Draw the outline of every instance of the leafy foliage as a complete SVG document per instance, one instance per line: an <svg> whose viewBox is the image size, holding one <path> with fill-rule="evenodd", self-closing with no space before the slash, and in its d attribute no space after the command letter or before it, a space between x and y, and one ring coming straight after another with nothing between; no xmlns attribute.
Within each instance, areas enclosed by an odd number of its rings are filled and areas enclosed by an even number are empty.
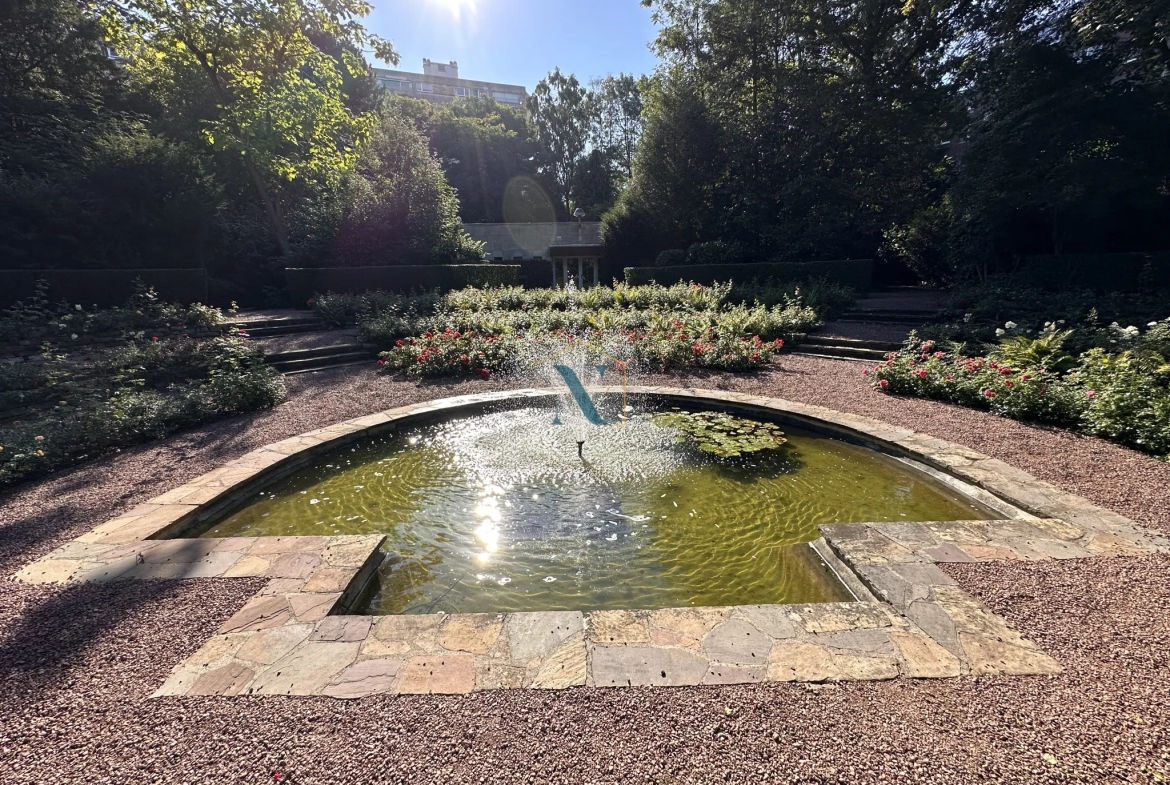
<svg viewBox="0 0 1170 785"><path fill-rule="evenodd" d="M970 357L941 349L933 342L912 337L901 350L870 372L874 388L887 392L921 396L988 410L1007 417L1052 423L1073 428L1159 455L1170 454L1170 365L1161 352L1170 333L1170 319L1152 324L1144 335L1133 329L1129 348L1113 354L1100 347L1086 351L1074 362L1065 362L1058 352L1068 332L1050 329L1044 337L1027 343L1010 338L988 357ZM1011 354L1025 363L1015 366L1004 361ZM1045 364L1053 362L1068 369L1064 374Z"/></svg>
<svg viewBox="0 0 1170 785"><path fill-rule="evenodd" d="M0 488L48 474L115 449L166 436L176 431L230 415L275 406L286 394L281 378L263 363L263 351L235 332L206 341L187 337L133 339L121 346L101 351L89 365L80 365L66 355L46 352L41 362L5 366L0 378L0 404L9 407L32 404L33 410L0 429Z"/></svg>
<svg viewBox="0 0 1170 785"><path fill-rule="evenodd" d="M346 176L341 194L340 217L336 231L330 233L334 238L330 258L340 266L361 266L478 261L483 257L482 244L474 242L460 226L456 192L446 181L439 163L429 154L424 137L406 121L391 114L383 114L353 173Z"/></svg>

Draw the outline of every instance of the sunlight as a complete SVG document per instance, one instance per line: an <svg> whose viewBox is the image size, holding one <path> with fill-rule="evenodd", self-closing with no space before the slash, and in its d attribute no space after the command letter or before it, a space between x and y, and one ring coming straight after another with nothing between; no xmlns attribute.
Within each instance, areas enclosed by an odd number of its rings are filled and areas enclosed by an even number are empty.
<svg viewBox="0 0 1170 785"><path fill-rule="evenodd" d="M453 18L457 21L462 20L465 11L469 15L474 15L476 11L477 0L428 0L431 5L447 10L452 14Z"/></svg>

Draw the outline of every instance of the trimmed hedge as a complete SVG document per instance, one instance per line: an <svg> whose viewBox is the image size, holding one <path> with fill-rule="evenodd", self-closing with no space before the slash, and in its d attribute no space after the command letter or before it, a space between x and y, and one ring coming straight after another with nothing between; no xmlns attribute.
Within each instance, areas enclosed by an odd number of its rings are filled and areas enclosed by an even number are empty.
<svg viewBox="0 0 1170 785"><path fill-rule="evenodd" d="M198 268L181 269L73 270L0 270L0 307L6 307L19 300L27 299L35 293L37 281L43 278L49 282L52 299L89 306L109 307L123 304L135 291L135 281L140 278L146 285L154 288L160 300L185 304L208 302L208 284L205 270Z"/></svg>
<svg viewBox="0 0 1170 785"><path fill-rule="evenodd" d="M626 284L643 285L653 282L668 286L680 282L692 281L697 283L706 284L729 280L744 283L754 280L764 281L771 280L779 284L825 278L861 291L870 290L873 279L873 261L868 259L856 260L838 260L795 263L765 263L667 266L659 267L627 267L624 272Z"/></svg>
<svg viewBox="0 0 1170 785"><path fill-rule="evenodd" d="M294 303L302 303L320 293L358 293L375 290L402 292L437 289L446 291L469 287L514 286L519 284L521 266L517 265L485 264L466 264L462 265L412 265L371 267L285 268L286 282Z"/></svg>
<svg viewBox="0 0 1170 785"><path fill-rule="evenodd" d="M1047 290L1092 289L1099 291L1136 291L1148 288L1170 288L1170 253L1151 254L1139 253L1116 253L1112 254L1076 254L1056 256L1025 256L1015 277L1018 282Z"/></svg>

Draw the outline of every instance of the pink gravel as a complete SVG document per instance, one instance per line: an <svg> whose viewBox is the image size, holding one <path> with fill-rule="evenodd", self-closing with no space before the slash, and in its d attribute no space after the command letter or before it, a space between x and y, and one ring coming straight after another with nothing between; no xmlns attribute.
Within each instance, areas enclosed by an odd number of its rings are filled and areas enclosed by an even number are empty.
<svg viewBox="0 0 1170 785"><path fill-rule="evenodd" d="M7 712L0 726L0 783L272 782L273 771L293 771L293 783L424 782L799 782L804 783L1153 782L1170 776L1170 707L1166 691L1170 627L1170 557L1149 558L953 566L950 573L1066 666L1062 676L804 686L494 692L452 697L382 697L349 702L320 698L147 698L172 667L192 652L260 586L254 580L127 583L50 588L0 581L0 696ZM362 367L290 378L290 400L275 410L241 417L100 460L0 498L0 572L9 573L113 515L257 446L330 423L415 400L493 389L502 382L425 383L389 381ZM757 391L875 417L984 451L1164 532L1170 532L1170 465L1108 443L933 402L884 396L867 389L857 364L787 356L778 370L750 377L701 374L639 381Z"/></svg>

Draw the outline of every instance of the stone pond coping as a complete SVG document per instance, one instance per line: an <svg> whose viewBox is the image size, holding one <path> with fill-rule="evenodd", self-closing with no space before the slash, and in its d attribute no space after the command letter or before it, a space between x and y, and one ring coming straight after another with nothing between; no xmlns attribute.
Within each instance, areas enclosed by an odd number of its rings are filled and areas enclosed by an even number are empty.
<svg viewBox="0 0 1170 785"><path fill-rule="evenodd" d="M772 398L708 390L638 387L627 391L755 412L861 443L994 494L1009 521L840 524L822 526L816 548L846 574L858 602L617 611L471 614L369 617L351 614L381 560L382 536L167 539L190 532L250 497L258 488L345 444L431 416L551 397L552 391L524 390L452 398L409 406L351 420L268 445L113 519L17 572L17 580L41 583L150 579L266 577L269 583L192 656L178 665L155 695L316 694L350 699L380 693L459 693L486 689L697 685L773 681L825 681L1057 673L1061 667L945 575L936 563L1138 555L1170 550L1166 540L1121 517L976 451L863 417Z"/></svg>

